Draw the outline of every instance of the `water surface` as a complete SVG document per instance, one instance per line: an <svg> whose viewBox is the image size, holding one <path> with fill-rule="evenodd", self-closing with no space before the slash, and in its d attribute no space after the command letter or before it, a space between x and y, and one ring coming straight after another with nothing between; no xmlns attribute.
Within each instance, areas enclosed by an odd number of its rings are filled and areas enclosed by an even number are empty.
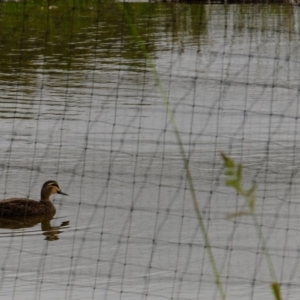
<svg viewBox="0 0 300 300"><path fill-rule="evenodd" d="M57 229L61 224L55 239L49 240L40 224L24 229L1 228L1 270L0 291L1 299L169 299L220 299L193 206L178 143L152 69L130 28L121 5L112 3L96 5L92 0L81 4L49 6L32 3L1 3L0 24L0 82L1 98L0 121L0 197L22 196L39 199L41 185L48 179L56 179L69 198L58 195L53 198L58 212L50 224ZM132 3L125 6L153 62L176 117L176 123L188 158L199 203L228 299L273 299L269 286L272 280L253 220L249 217L227 220L226 215L244 207L243 199L237 197L234 191L225 186L220 151L225 151L244 165L246 186L256 181L258 187L257 216L268 244L278 281L282 283L283 299L297 299L299 270L298 205L299 92L298 7L274 5L204 5Z"/></svg>

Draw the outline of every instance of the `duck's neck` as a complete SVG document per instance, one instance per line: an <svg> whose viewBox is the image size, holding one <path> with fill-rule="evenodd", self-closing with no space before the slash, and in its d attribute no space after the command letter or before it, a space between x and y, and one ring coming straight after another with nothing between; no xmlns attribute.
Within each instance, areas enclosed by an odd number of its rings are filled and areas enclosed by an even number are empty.
<svg viewBox="0 0 300 300"><path fill-rule="evenodd" d="M41 198L40 203L47 207L47 210L50 212L55 213L56 211L56 209L54 205L50 199L48 195L48 197L43 197L43 195L41 195Z"/></svg>
<svg viewBox="0 0 300 300"><path fill-rule="evenodd" d="M41 198L40 203L47 207L47 211L55 214L56 210L55 206L54 205L50 199L51 194L47 193L47 191L42 191L41 194Z"/></svg>
<svg viewBox="0 0 300 300"><path fill-rule="evenodd" d="M41 198L40 202L45 203L43 204L51 203L53 205L50 199L50 194L45 192L46 191L42 191L41 194Z"/></svg>

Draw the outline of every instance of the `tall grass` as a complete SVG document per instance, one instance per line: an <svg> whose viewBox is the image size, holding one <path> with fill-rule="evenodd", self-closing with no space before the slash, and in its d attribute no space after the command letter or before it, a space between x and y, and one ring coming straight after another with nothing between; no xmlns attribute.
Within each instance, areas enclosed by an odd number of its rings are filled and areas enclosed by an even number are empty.
<svg viewBox="0 0 300 300"><path fill-rule="evenodd" d="M150 66L160 93L165 105L170 122L173 128L184 166L185 171L187 180L190 190L193 202L194 207L198 220L200 229L204 239L205 244L205 248L207 251L212 269L214 274L216 284L220 294L222 300L226 300L226 297L222 283L221 279L214 256L209 238L204 222L199 205L194 185L191 171L189 167L189 163L177 125L175 117L169 100L165 89L162 84L158 73L154 63L147 51L147 50L140 35L129 14L126 9L126 5L120 4L120 9L122 9L125 17L131 30L132 34L135 38L147 61L149 66Z"/></svg>
<svg viewBox="0 0 300 300"><path fill-rule="evenodd" d="M190 192L192 197L193 204L203 238L215 279L216 285L222 300L226 300L226 296L213 252L211 244L206 227L205 226L195 189L192 174L189 165L189 161L179 132L174 113L166 92L162 84L154 62L150 56L140 35L129 13L126 8L126 4L119 3L120 10L122 11L129 26L132 34L141 50L142 51L153 74L161 96L166 108L169 119L174 131L177 142L182 159ZM246 199L248 206L248 211L240 211L227 216L230 218L234 218L246 215L251 215L255 225L259 239L262 243L262 247L266 256L272 280L271 287L275 300L282 300L280 286L277 280L275 272L266 242L255 214L256 196L256 187L252 186L249 190L244 189L242 181L243 169L242 164L236 164L233 159L232 159L224 153L221 153L224 163L225 173L228 177L226 185L235 189L237 193L238 193Z"/></svg>

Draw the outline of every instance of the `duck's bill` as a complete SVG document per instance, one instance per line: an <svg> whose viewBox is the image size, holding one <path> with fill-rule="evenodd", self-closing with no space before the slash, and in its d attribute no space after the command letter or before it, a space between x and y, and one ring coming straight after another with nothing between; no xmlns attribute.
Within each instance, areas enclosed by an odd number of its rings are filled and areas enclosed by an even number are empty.
<svg viewBox="0 0 300 300"><path fill-rule="evenodd" d="M58 191L57 193L62 195L69 196L69 195L61 191Z"/></svg>

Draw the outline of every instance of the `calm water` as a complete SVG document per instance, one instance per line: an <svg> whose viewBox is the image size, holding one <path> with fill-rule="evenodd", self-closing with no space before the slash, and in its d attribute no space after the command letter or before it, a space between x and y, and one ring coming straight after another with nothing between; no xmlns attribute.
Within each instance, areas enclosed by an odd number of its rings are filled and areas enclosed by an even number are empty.
<svg viewBox="0 0 300 300"><path fill-rule="evenodd" d="M19 196L39 199L40 189L45 180L55 179L70 197L54 196L57 214L46 229L38 223L26 228L1 228L0 264L1 268L0 299L183 299L219 299L209 261L194 210L177 141L153 72L129 26L121 6L112 4L97 5L91 0L82 4L46 7L29 2L0 4L0 82L1 98L0 121L0 198ZM256 182L258 187L257 216L269 248L277 278L281 282L284 299L298 299L299 249L299 142L299 8L290 6L151 4L134 3L125 6L158 72L160 82L170 100L177 124L190 165L199 202L228 299L273 299L269 286L272 280L253 220L249 217L227 220L226 215L245 207L243 199L237 198L235 192L225 186L220 151L225 151L244 164L246 185Z"/></svg>

